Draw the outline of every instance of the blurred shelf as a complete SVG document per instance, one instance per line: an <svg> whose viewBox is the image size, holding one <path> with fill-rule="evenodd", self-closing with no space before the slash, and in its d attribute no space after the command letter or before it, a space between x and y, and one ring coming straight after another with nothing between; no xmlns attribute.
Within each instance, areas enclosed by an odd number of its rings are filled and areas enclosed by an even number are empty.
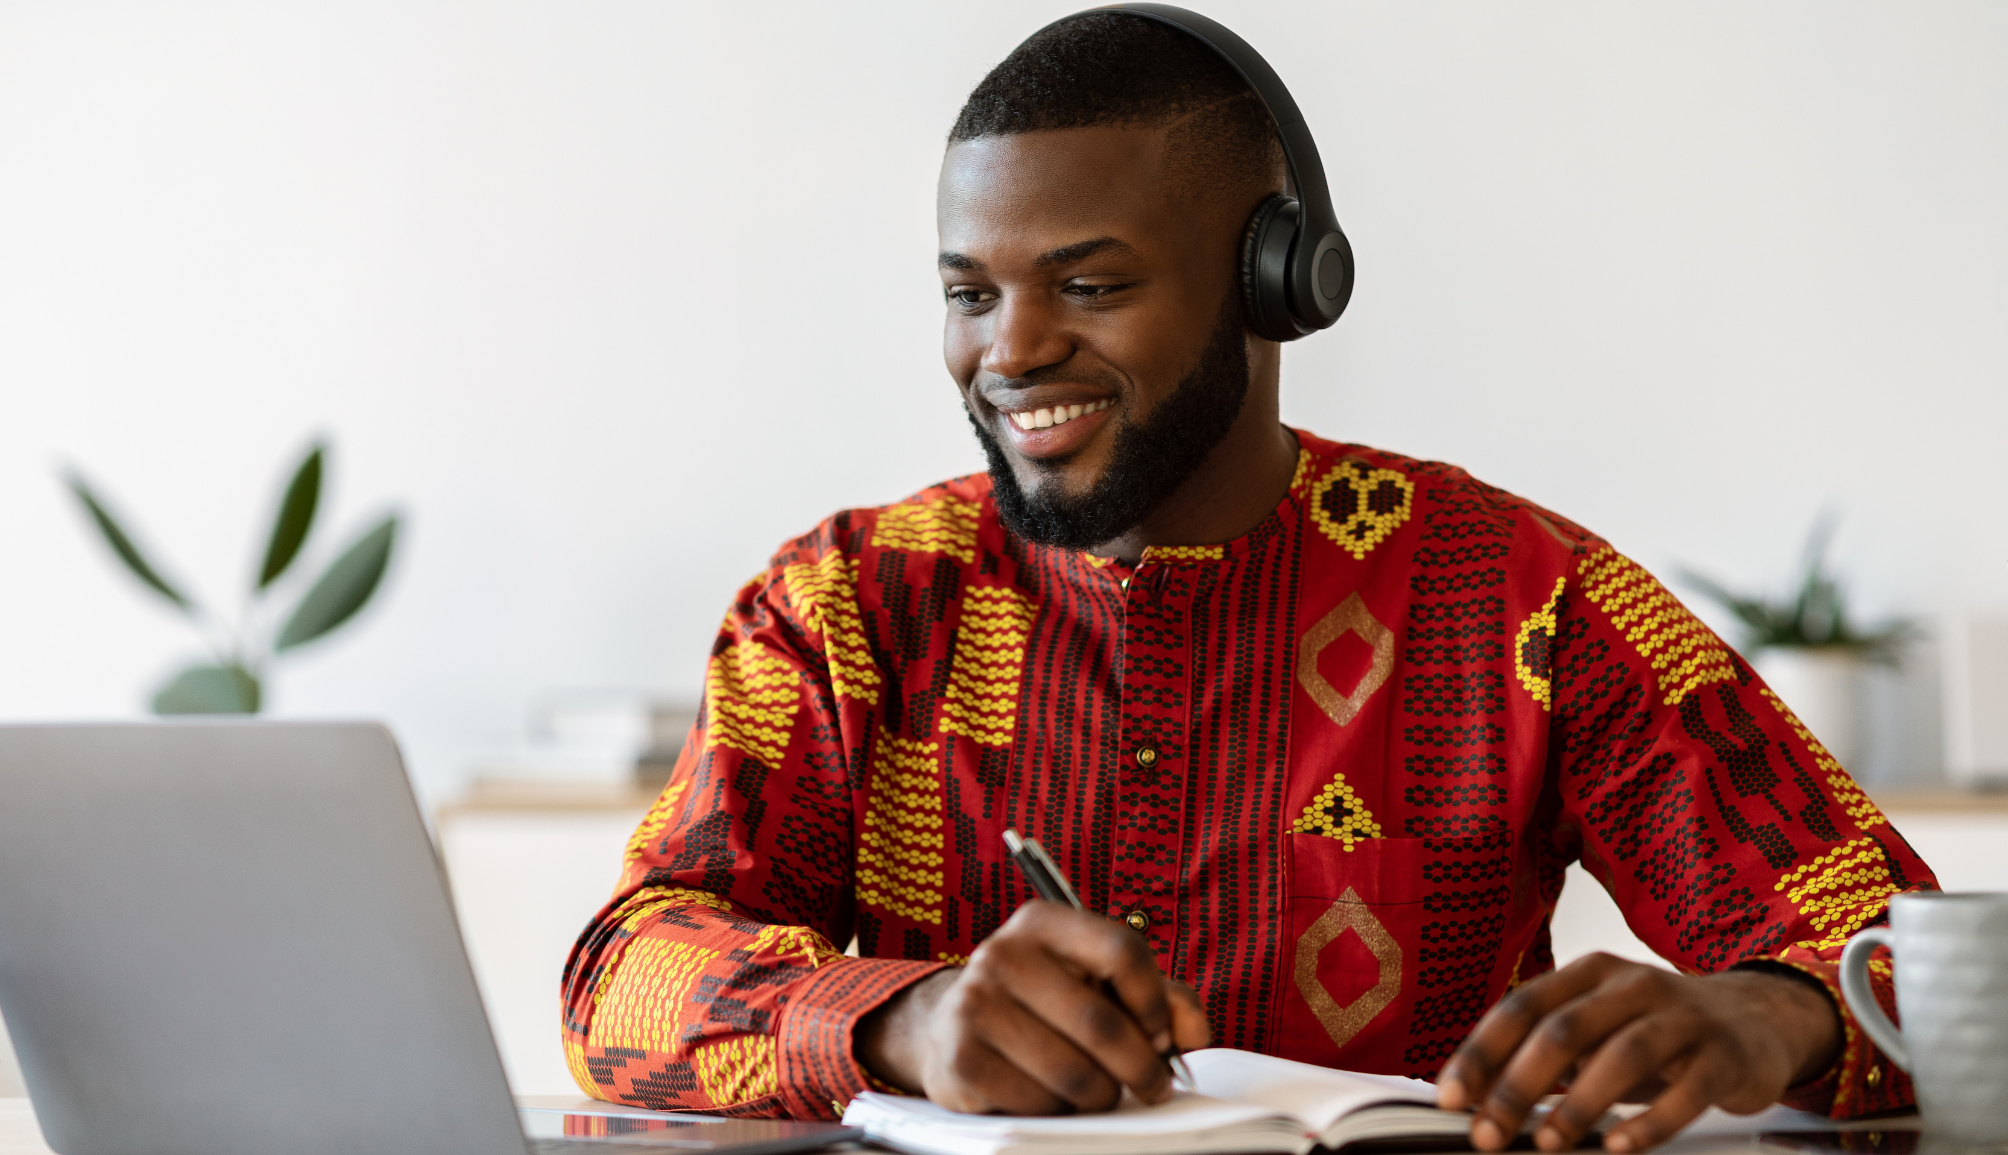
<svg viewBox="0 0 2008 1155"><path fill-rule="evenodd" d="M604 812L645 810L656 800L657 790L635 782L577 782L491 779L476 781L462 796L438 805L437 814L441 821L460 815L538 812Z"/></svg>
<svg viewBox="0 0 2008 1155"><path fill-rule="evenodd" d="M1980 792L1947 787L1928 791L1872 792L1871 797L1884 812L1894 814L1971 814L1977 816L2008 815L2008 791Z"/></svg>

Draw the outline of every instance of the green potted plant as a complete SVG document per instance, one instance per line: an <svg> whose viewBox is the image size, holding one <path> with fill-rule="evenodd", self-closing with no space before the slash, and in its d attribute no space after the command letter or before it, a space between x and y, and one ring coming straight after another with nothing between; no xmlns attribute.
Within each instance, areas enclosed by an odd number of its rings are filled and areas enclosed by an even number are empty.
<svg viewBox="0 0 2008 1155"><path fill-rule="evenodd" d="M150 704L156 714L257 714L263 706L266 668L273 660L342 627L372 599L389 564L399 524L397 515L387 515L344 548L271 629L274 616L265 599L300 557L314 527L320 502L326 447L316 443L294 471L282 496L258 567L233 621L219 619L162 574L115 518L98 492L77 470L70 471L65 481L107 546L132 576L187 617L206 636L211 658L185 667L155 693Z"/></svg>
<svg viewBox="0 0 2008 1155"><path fill-rule="evenodd" d="M1735 617L1742 629L1737 647L1766 682L1845 768L1863 752L1864 680L1871 665L1895 666L1918 630L1910 619L1890 618L1869 625L1857 621L1849 612L1845 589L1828 567L1826 556L1838 520L1824 514L1816 520L1803 549L1800 571L1790 593L1782 597L1734 592L1712 578L1689 569L1681 571L1682 580Z"/></svg>

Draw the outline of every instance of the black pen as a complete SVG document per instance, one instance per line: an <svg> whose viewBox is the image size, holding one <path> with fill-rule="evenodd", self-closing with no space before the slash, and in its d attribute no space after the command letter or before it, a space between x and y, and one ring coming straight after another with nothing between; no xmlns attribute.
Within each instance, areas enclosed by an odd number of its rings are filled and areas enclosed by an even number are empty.
<svg viewBox="0 0 2008 1155"><path fill-rule="evenodd" d="M1020 836L1015 829L1005 829L1003 837L1011 857L1028 884L1041 899L1077 910L1085 909L1069 882L1036 839ZM1176 1080L1189 1091L1197 1092L1196 1084L1179 1048L1174 1044L1160 1054ZM1121 1007L1124 1003L1109 981L1104 979L1101 984L1104 994Z"/></svg>

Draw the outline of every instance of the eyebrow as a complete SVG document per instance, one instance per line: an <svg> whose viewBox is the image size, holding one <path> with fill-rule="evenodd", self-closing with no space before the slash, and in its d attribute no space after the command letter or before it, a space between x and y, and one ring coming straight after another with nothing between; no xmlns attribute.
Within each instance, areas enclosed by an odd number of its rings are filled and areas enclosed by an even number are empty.
<svg viewBox="0 0 2008 1155"><path fill-rule="evenodd" d="M1133 247L1111 236L1105 236L1078 242L1052 250L1037 257L1033 263L1038 267L1069 264L1097 255L1112 254L1131 256L1137 255Z"/></svg>
<svg viewBox="0 0 2008 1155"><path fill-rule="evenodd" d="M1051 250L1036 257L1032 264L1041 268L1074 263L1096 255L1111 254L1135 256L1137 251L1125 242L1109 235L1077 242ZM943 251L938 256L938 267L967 271L985 268L981 263L959 252Z"/></svg>

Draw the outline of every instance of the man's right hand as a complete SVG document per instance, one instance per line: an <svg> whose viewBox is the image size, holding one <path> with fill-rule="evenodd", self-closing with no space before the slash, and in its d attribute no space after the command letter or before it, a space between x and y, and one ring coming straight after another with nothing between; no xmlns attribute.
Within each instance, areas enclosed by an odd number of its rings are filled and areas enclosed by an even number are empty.
<svg viewBox="0 0 2008 1155"><path fill-rule="evenodd" d="M937 972L894 997L860 1024L858 1056L873 1076L960 1112L1037 1115L1106 1110L1116 1105L1125 1085L1146 1103L1159 1103L1172 1095L1170 1072L1161 1054L1169 1048L1194 1049L1210 1043L1210 1027L1192 989L1163 977L1143 936L1113 922L1048 902L1028 902L976 949L966 967ZM1121 1006L1106 996L1104 981L1118 994Z"/></svg>

